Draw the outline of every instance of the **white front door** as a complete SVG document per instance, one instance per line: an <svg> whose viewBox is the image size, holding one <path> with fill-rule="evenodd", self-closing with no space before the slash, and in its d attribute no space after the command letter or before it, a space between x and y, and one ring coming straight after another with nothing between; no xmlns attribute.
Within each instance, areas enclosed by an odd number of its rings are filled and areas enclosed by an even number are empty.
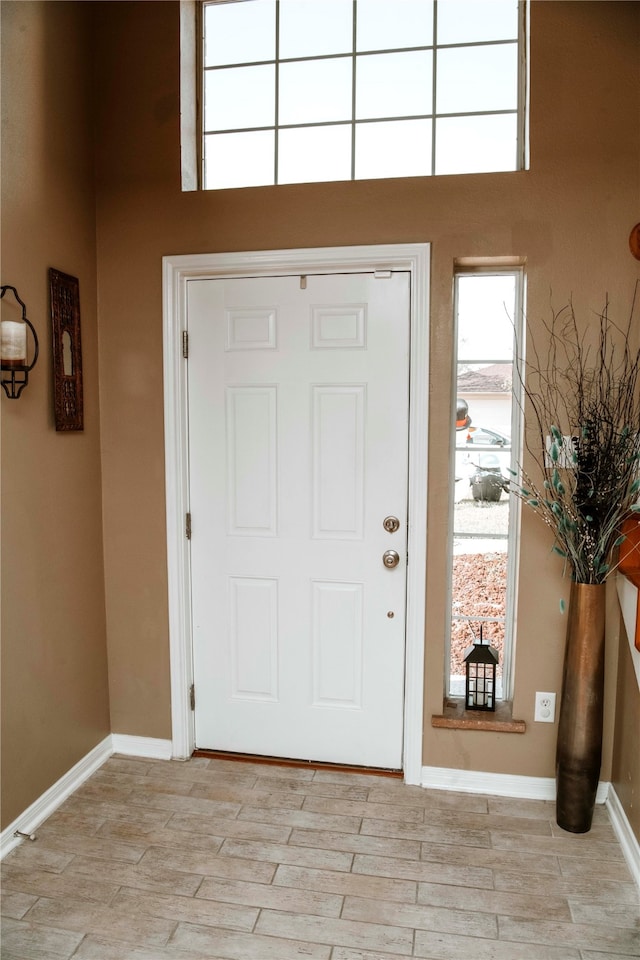
<svg viewBox="0 0 640 960"><path fill-rule="evenodd" d="M292 758L393 768L402 766L407 520L409 321L409 273L395 272L228 279L192 279L187 284L189 452L193 653L196 697L195 728L197 747ZM391 549L398 554L397 566L386 566L382 556ZM389 533L382 521L397 517L398 529Z"/></svg>

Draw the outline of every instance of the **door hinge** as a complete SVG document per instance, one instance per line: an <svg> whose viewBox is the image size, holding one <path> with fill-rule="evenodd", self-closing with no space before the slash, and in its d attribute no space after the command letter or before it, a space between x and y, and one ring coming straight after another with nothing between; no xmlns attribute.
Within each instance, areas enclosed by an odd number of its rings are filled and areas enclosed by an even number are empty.
<svg viewBox="0 0 640 960"><path fill-rule="evenodd" d="M191 516L190 512L187 512L185 518L185 535L187 540L191 539L192 532L191 521Z"/></svg>
<svg viewBox="0 0 640 960"><path fill-rule="evenodd" d="M187 359L189 354L189 335L186 330L182 332L182 352L183 358Z"/></svg>
<svg viewBox="0 0 640 960"><path fill-rule="evenodd" d="M195 685L191 684L189 691L190 704L190 708L193 712L195 709Z"/></svg>

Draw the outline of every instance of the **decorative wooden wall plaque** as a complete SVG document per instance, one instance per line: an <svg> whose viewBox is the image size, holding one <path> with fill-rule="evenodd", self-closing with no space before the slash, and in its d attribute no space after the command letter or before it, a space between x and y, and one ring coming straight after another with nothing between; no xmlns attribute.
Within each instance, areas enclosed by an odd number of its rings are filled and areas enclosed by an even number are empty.
<svg viewBox="0 0 640 960"><path fill-rule="evenodd" d="M51 310L53 342L54 402L55 423L57 431L80 431L84 429L83 414L83 390L80 322L79 280L76 278L51 268L49 272Z"/></svg>

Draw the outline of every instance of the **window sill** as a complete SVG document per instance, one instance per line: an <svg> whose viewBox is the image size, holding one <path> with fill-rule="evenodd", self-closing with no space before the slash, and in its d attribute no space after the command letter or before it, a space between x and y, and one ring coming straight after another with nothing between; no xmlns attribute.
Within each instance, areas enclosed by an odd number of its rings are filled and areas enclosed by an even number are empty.
<svg viewBox="0 0 640 960"><path fill-rule="evenodd" d="M437 728L460 729L522 734L526 732L526 723L522 720L513 720L512 715L512 704L507 701L499 701L496 705L496 712L465 710L464 699L447 698L444 702L442 715L432 715L431 720L432 726Z"/></svg>

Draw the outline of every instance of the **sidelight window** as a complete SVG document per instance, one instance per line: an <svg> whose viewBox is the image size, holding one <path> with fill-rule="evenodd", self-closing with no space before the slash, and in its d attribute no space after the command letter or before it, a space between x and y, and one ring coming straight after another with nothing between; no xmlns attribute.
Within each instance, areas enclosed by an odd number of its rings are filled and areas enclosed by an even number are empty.
<svg viewBox="0 0 640 960"><path fill-rule="evenodd" d="M469 646L481 638L499 650L500 658L497 675L497 699L510 697L517 553L518 501L507 492L519 449L521 412L516 344L520 342L523 311L523 277L521 269L493 269L468 267L457 271L454 280L454 304L456 341L455 372L455 394L452 400L452 448L451 497L450 638L448 664L448 694L455 697L464 696L464 655Z"/></svg>

